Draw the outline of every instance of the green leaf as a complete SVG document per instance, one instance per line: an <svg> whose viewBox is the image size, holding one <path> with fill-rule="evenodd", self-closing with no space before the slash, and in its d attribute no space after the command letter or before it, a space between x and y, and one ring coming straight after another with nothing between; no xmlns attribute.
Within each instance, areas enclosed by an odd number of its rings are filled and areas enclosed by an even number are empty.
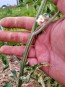
<svg viewBox="0 0 65 87"><path fill-rule="evenodd" d="M9 66L10 65L6 65L3 67L3 71L7 69Z"/></svg>
<svg viewBox="0 0 65 87"><path fill-rule="evenodd" d="M5 66L3 67L3 71L7 69L9 66L9 65L6 55L2 54L0 56L2 57L2 61Z"/></svg>
<svg viewBox="0 0 65 87"><path fill-rule="evenodd" d="M11 70L11 71L13 75L12 77L11 75L11 77L16 79L17 77L16 71L15 70Z"/></svg>
<svg viewBox="0 0 65 87"><path fill-rule="evenodd" d="M12 83L7 83L2 87L13 87Z"/></svg>
<svg viewBox="0 0 65 87"><path fill-rule="evenodd" d="M6 55L2 54L1 57L2 55L2 61L4 65L8 65L9 64L7 59Z"/></svg>

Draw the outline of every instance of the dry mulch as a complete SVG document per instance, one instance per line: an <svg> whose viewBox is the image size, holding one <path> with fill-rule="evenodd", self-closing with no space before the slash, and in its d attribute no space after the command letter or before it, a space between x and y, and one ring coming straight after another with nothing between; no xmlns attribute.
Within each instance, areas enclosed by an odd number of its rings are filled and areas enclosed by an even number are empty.
<svg viewBox="0 0 65 87"><path fill-rule="evenodd" d="M17 61L14 57L13 59L13 56L8 56L7 59L8 57L9 65L10 67L3 72L3 66L4 66L0 57L0 87L2 87L6 84L5 83L11 82L13 85L13 87L17 87L17 82L14 78L10 77L12 76L11 70L16 70L17 72L17 77L19 74L20 66L18 60ZM33 85L34 83L34 81L32 81L28 84L23 84L23 86L21 87L38 87L38 86L31 86L31 83Z"/></svg>
<svg viewBox="0 0 65 87"><path fill-rule="evenodd" d="M17 59L12 56L7 56L9 62L9 66L11 66L3 72L3 66L4 66L0 57L0 87L2 87L6 84L5 83L11 82L13 85L13 87L17 87L17 82L14 78L10 77L12 76L11 70L16 70L17 74L17 77L19 75L20 65L19 66L20 62L19 64L20 61L16 60ZM37 82L36 84L34 80L31 80L30 83L26 84L22 84L24 85L21 87L38 87L40 86L35 86L33 85L38 85ZM53 86L50 87L57 87L53 85ZM51 78L50 82L52 80ZM48 78L48 77L47 76L47 78ZM32 84L32 85L31 86L31 84Z"/></svg>
<svg viewBox="0 0 65 87"><path fill-rule="evenodd" d="M9 56L8 55L8 59L10 67L6 70L3 72L3 64L1 58L0 59L0 87L3 87L5 83L11 82L13 85L13 87L16 87L17 83L17 81L13 78L11 78L12 74L10 70L16 70L18 75L20 67L18 61L15 60L17 59L14 59Z"/></svg>

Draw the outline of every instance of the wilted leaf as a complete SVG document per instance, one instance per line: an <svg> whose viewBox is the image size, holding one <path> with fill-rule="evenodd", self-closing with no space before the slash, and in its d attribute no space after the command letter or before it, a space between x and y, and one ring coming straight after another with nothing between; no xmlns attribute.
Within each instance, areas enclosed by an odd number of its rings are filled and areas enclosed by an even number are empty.
<svg viewBox="0 0 65 87"><path fill-rule="evenodd" d="M36 69L42 67L42 66L45 67L43 66L48 66L50 65L46 62L39 64L37 64L31 67L32 69Z"/></svg>
<svg viewBox="0 0 65 87"><path fill-rule="evenodd" d="M31 73L25 76L21 76L20 78L24 83L28 83L30 80Z"/></svg>
<svg viewBox="0 0 65 87"><path fill-rule="evenodd" d="M43 79L41 75L38 79L38 82L43 86L41 87L45 87L45 84Z"/></svg>

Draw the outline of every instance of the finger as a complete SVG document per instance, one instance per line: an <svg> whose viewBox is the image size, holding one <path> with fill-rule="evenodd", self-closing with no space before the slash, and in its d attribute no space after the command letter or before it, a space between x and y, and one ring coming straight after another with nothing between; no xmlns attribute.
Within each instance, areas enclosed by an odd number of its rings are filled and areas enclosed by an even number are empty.
<svg viewBox="0 0 65 87"><path fill-rule="evenodd" d="M26 33L22 32L15 32L5 31L1 31L0 29L0 41L13 42L19 42L26 43L30 34L31 33L25 32Z"/></svg>
<svg viewBox="0 0 65 87"><path fill-rule="evenodd" d="M7 55L14 55L22 57L23 54L25 50L25 46L3 46L0 48L0 52ZM37 56L35 54L35 50L32 46L29 52L28 57L30 57L31 58Z"/></svg>
<svg viewBox="0 0 65 87"><path fill-rule="evenodd" d="M0 25L6 28L22 28L26 29L31 30L32 27L34 22L34 18L32 17L7 17L0 20Z"/></svg>
<svg viewBox="0 0 65 87"><path fill-rule="evenodd" d="M60 11L64 14L65 14L65 0L61 1L63 0L53 0L53 1L57 6Z"/></svg>
<svg viewBox="0 0 65 87"><path fill-rule="evenodd" d="M34 65L38 64L38 62L36 58L28 58L27 61L29 65Z"/></svg>

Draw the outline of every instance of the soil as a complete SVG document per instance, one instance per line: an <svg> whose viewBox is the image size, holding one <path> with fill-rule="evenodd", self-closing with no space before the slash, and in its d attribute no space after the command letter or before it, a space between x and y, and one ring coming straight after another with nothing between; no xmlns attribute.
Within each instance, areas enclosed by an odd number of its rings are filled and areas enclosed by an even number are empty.
<svg viewBox="0 0 65 87"><path fill-rule="evenodd" d="M16 70L17 74L18 77L19 73L20 67L18 60L17 61L14 57L13 59L13 56L8 56L7 59L8 57L9 64L9 68L7 69L3 72L3 66L4 66L0 57L0 87L2 87L6 84L4 83L9 83L9 82L13 84L13 87L17 87L17 82L14 78L10 77L12 76L11 70ZM31 82L27 84L23 84L23 86L21 87L39 87L37 86L33 86L34 83L36 82L32 81ZM31 84L32 84L32 85L31 85Z"/></svg>
<svg viewBox="0 0 65 87"><path fill-rule="evenodd" d="M12 56L8 56L9 65L10 67L6 70L3 72L3 66L4 66L1 59L0 60L0 87L3 87L5 83L11 82L13 85L13 87L16 87L17 83L17 81L13 78L11 78L12 74L10 70L16 70L18 75L20 67L18 61L15 61L17 60L10 57Z"/></svg>
<svg viewBox="0 0 65 87"><path fill-rule="evenodd" d="M19 75L20 65L19 65L20 63L19 63L20 61L12 56L7 56L7 58L9 62L9 68L7 69L3 72L3 66L5 65L2 62L1 58L0 58L0 87L4 87L5 83L12 83L13 84L13 87L17 87L17 80L14 79L14 78L11 77L14 74L11 73L11 70L16 70L17 73L17 77ZM28 84L23 84L23 86L22 87L41 87L41 86L39 86L39 84L35 82L35 80L32 80ZM43 78L48 79L49 77L48 77L45 75L45 77ZM55 84L51 84L52 86L51 87L56 87L56 86L54 86ZM54 80L50 78L50 82L52 82ZM56 84L59 84L56 82ZM38 85L36 86L36 85ZM46 77L46 78L45 77ZM45 87L45 86L44 87ZM61 86L60 87L61 87Z"/></svg>

